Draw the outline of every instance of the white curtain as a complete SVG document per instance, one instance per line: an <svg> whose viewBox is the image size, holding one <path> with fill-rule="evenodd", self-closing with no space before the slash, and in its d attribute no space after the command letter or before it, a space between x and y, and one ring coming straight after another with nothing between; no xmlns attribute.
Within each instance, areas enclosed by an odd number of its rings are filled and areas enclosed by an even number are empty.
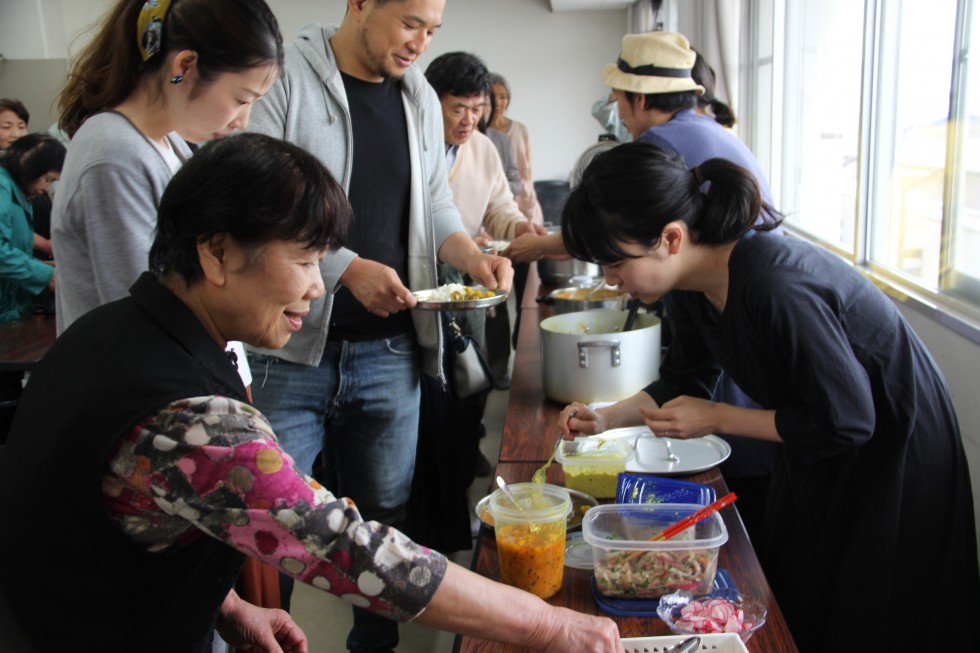
<svg viewBox="0 0 980 653"><path fill-rule="evenodd" d="M629 33L642 33L656 30L657 24L657 9L661 3L660 0L637 0L637 2L628 8L628 27Z"/></svg>
<svg viewBox="0 0 980 653"><path fill-rule="evenodd" d="M736 103L739 97L739 51L740 5L739 0L701 0L702 15L701 13L700 39L688 34L693 44L716 72L715 97L732 106L738 118Z"/></svg>

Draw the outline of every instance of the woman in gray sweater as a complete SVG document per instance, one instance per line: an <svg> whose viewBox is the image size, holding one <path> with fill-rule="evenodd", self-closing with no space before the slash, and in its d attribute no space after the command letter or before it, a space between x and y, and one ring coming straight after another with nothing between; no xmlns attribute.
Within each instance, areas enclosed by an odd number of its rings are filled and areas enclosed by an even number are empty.
<svg viewBox="0 0 980 653"><path fill-rule="evenodd" d="M72 138L52 216L52 238L59 274L56 311L59 333L88 310L128 295L128 289L147 267L147 259L161 194L174 173L192 153L188 143L201 143L246 127L252 103L266 92L282 68L283 47L277 21L264 0L221 2L217 0L176 0L149 3L142 0L118 0L104 19L100 30L75 62L60 97L60 125Z"/></svg>

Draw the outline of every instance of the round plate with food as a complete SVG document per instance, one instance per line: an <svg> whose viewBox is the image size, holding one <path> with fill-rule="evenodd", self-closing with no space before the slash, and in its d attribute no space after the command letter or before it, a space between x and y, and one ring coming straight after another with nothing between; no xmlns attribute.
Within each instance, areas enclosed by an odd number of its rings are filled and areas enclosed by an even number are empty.
<svg viewBox="0 0 980 653"><path fill-rule="evenodd" d="M585 514L589 508L598 505L598 501L593 497L585 493L576 490L568 489L569 494L572 502L572 509L569 515L568 520L567 529L572 530L580 527ZM489 510L489 503L490 495L487 495L478 502L475 508L475 512L477 516L483 524L490 528L494 527L493 518Z"/></svg>
<svg viewBox="0 0 980 653"><path fill-rule="evenodd" d="M502 303L506 298L506 293L500 290L491 290L481 286L468 286L461 284L445 284L436 288L412 292L418 303L415 308L423 310L448 310L452 311L465 310L472 310L486 308Z"/></svg>

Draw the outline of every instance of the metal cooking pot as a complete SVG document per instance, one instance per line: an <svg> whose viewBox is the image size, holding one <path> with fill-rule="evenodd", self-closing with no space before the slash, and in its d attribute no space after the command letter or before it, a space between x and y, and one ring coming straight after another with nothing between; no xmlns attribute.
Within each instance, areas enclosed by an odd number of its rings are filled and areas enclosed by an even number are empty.
<svg viewBox="0 0 980 653"><path fill-rule="evenodd" d="M601 275L601 267L594 263L572 259L563 260L541 259L537 261L539 277L544 284L554 287L561 287L566 286L571 282L573 277L580 276L597 277Z"/></svg>
<svg viewBox="0 0 980 653"><path fill-rule="evenodd" d="M632 330L624 333L622 329L628 314L625 310L592 310L556 315L540 322L543 385L545 396L564 404L576 401L585 403L618 401L634 394L659 377L661 350L661 326L659 318L651 313L640 313Z"/></svg>
<svg viewBox="0 0 980 653"><path fill-rule="evenodd" d="M554 287L563 287L571 285L573 277L585 276L599 278L602 274L601 267L594 263L573 259L560 260L548 259L541 259L536 262L540 279L544 284ZM553 233L560 232L560 226L546 225L548 232Z"/></svg>
<svg viewBox="0 0 980 653"><path fill-rule="evenodd" d="M554 306L556 314L561 314L580 311L600 309L610 309L617 310L624 309L628 298L626 293L614 289L604 288L596 291L592 297L588 299L583 298L593 291L593 287L569 287L555 290L545 295L537 297L536 302Z"/></svg>

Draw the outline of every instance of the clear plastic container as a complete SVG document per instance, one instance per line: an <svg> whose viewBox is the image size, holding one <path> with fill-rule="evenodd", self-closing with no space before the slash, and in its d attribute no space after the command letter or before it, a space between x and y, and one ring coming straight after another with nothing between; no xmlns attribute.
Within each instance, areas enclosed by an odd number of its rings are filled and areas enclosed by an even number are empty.
<svg viewBox="0 0 980 653"><path fill-rule="evenodd" d="M499 490L490 495L490 510L495 526L501 581L529 592L543 598L550 598L562 588L567 517L571 511L571 500L566 489L555 485L536 483L517 483L508 486L520 506L515 506L507 496Z"/></svg>
<svg viewBox="0 0 980 653"><path fill-rule="evenodd" d="M566 486L586 493L598 499L616 497L619 473L625 471L630 452L626 443L618 439L605 439L600 436L592 436L562 442L556 456L556 461L563 466Z"/></svg>
<svg viewBox="0 0 980 653"><path fill-rule="evenodd" d="M711 591L716 573L720 547L728 540L728 533L720 514L716 512L668 540L650 541L651 537L704 507L696 504L609 504L591 508L583 522L583 537L593 547L595 584L599 593L605 596L633 598L656 598L677 590L688 590L700 595Z"/></svg>

